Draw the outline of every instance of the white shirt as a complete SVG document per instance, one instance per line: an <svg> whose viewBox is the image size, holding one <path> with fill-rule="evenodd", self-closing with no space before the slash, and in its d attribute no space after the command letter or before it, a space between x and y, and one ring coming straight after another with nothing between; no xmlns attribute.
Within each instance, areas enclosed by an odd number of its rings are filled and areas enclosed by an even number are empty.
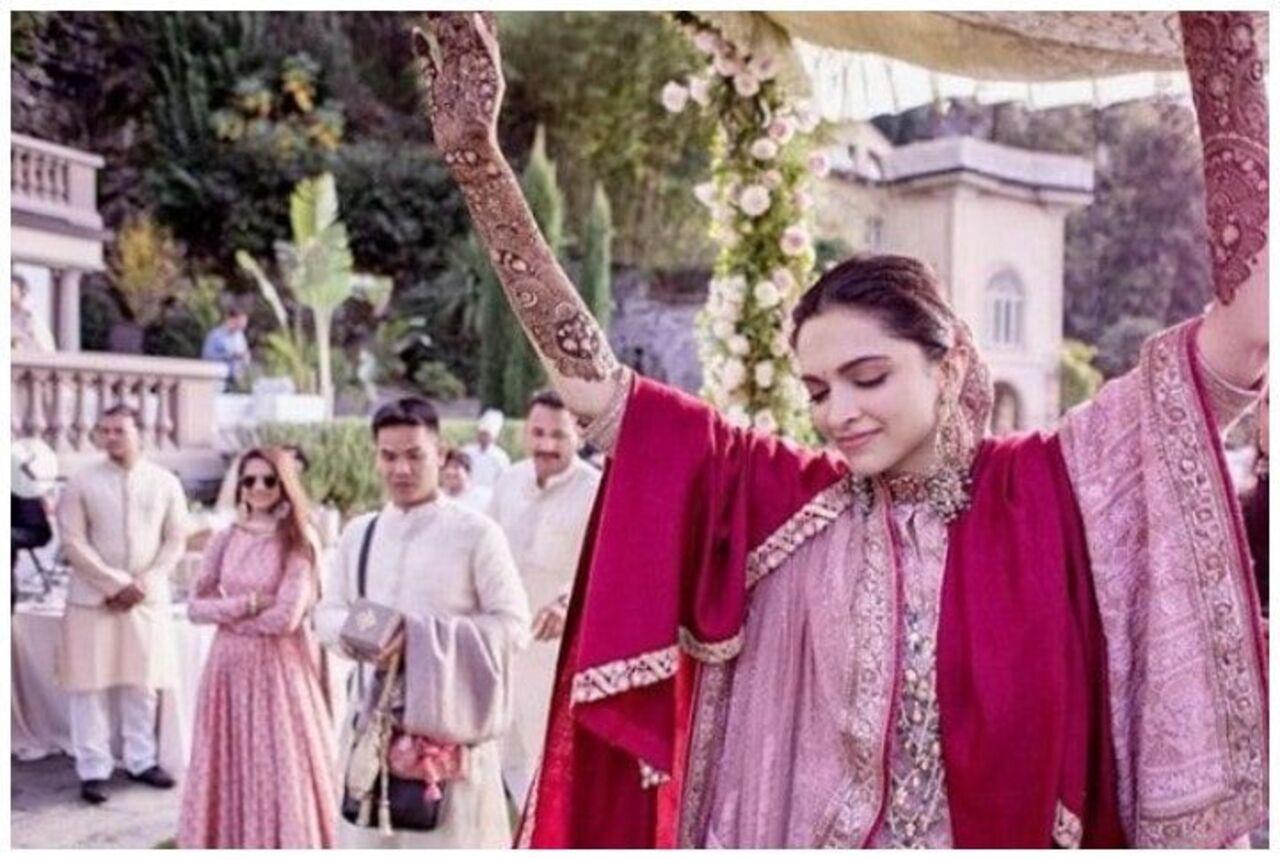
<svg viewBox="0 0 1280 860"><path fill-rule="evenodd" d="M477 485L491 488L504 471L510 467L511 463L509 455L495 442L490 444L486 449L482 449L476 441L463 447L461 451L467 455L471 463L471 474L472 482Z"/></svg>
<svg viewBox="0 0 1280 860"><path fill-rule="evenodd" d="M601 473L579 458L575 456L567 470L549 478L543 487L538 486L534 463L531 458L520 461L505 472L495 487L489 513L501 527L508 540L535 613L560 595L569 591L576 569L589 516L601 478Z"/></svg>
<svg viewBox="0 0 1280 860"><path fill-rule="evenodd" d="M492 496L492 488L481 486L473 482L460 494L449 496L455 502L478 512L487 514Z"/></svg>
<svg viewBox="0 0 1280 860"><path fill-rule="evenodd" d="M442 616L479 613L507 615L515 625L529 625L528 603L503 533L490 519L442 495L430 502L405 510L389 503L379 513L367 565L366 598L408 613ZM373 512L354 518L343 531L327 573L324 594L316 612L316 631L325 643L340 649L340 634L351 603L357 599L357 573L360 548Z"/></svg>
<svg viewBox="0 0 1280 860"><path fill-rule="evenodd" d="M588 522L602 473L576 456L565 471L549 478L544 486L538 486L533 459L520 461L505 472L495 487L489 514L499 523L511 544L534 613L570 594ZM508 789L517 797L524 797L541 754L560 641L535 642L514 657L513 664L519 682L514 701L514 724L503 740L503 770Z"/></svg>
<svg viewBox="0 0 1280 860"><path fill-rule="evenodd" d="M485 614L503 619L516 649L528 642L529 607L505 539L495 522L440 494L435 500L404 510L389 504L380 511L369 552L365 597L409 614L427 614L438 617ZM386 841L375 830L339 823L340 847L495 848L510 846L511 834L500 777L498 741L494 740L468 748L469 773L465 780L450 783L440 825L432 832L400 832ZM374 513L358 516L345 527L328 569L323 597L315 614L315 628L323 642L341 651L340 634L357 591L358 558L365 533ZM358 697L351 696L341 749L345 771L352 711L359 706Z"/></svg>

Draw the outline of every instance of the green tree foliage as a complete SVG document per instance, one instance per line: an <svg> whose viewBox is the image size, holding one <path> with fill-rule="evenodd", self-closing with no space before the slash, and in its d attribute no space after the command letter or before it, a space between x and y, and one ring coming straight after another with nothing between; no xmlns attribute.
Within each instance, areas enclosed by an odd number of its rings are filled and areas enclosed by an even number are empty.
<svg viewBox="0 0 1280 860"><path fill-rule="evenodd" d="M1149 317L1133 316L1126 316L1109 326L1098 340L1097 348L1096 365L1106 378L1113 378L1129 371L1136 365L1143 343L1150 337L1165 326L1161 320Z"/></svg>
<svg viewBox="0 0 1280 860"><path fill-rule="evenodd" d="M1067 339L1063 341L1060 363L1060 409L1063 413L1072 407L1089 399L1095 394L1102 384L1103 376L1093 364L1097 351L1094 347L1076 340Z"/></svg>
<svg viewBox="0 0 1280 860"><path fill-rule="evenodd" d="M587 212L597 180L603 183L614 205L618 258L628 263L656 266L710 259L713 254L705 238L705 212L689 191L706 173L714 124L691 113L674 122L657 99L663 85L693 67L694 49L672 22L648 12L509 12L498 15L505 69L509 82L503 121L503 141L509 151L523 150L539 123L548 129L548 148L561 163L560 179L572 211Z"/></svg>
<svg viewBox="0 0 1280 860"><path fill-rule="evenodd" d="M601 183L597 183L592 198L592 203L584 232L585 236L580 287L584 300L603 330L608 333L613 307L612 288L612 254L613 226L610 202Z"/></svg>

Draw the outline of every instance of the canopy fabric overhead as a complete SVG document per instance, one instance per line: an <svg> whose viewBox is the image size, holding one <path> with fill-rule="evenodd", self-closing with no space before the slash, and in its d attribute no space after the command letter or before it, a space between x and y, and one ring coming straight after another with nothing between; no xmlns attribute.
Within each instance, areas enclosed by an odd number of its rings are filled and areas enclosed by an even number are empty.
<svg viewBox="0 0 1280 860"><path fill-rule="evenodd" d="M802 92L813 92L820 109L830 119L861 119L889 111L900 111L947 96L971 96L983 101L1025 100L1042 107L1079 102L1107 103L1161 93L1186 91L1179 20L1173 11L1135 12L774 12L702 12L698 13L746 51L764 51L778 57L784 82ZM1260 44L1267 45L1268 14L1254 13Z"/></svg>

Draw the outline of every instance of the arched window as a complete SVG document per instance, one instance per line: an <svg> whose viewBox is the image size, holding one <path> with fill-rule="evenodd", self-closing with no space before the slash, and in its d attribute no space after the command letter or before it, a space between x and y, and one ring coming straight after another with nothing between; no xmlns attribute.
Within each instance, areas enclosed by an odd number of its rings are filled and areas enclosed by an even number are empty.
<svg viewBox="0 0 1280 860"><path fill-rule="evenodd" d="M987 286L987 339L992 346L1017 348L1024 345L1024 325L1025 291L1021 280L1013 270L1003 269L990 279Z"/></svg>

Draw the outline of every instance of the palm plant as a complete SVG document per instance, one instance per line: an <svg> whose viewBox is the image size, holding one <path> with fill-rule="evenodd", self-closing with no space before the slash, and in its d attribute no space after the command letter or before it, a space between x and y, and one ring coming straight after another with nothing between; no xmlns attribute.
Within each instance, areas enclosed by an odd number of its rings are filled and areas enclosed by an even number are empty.
<svg viewBox="0 0 1280 860"><path fill-rule="evenodd" d="M356 273L345 226L338 219L338 201L333 175L326 173L299 182L290 197L291 242L280 241L275 245L278 268L290 295L311 313L314 335L319 393L324 398L327 416L333 415L334 391L331 360L331 331L334 314L345 301L357 296L377 307L389 300L392 284L390 277ZM279 290L251 255L241 249L236 255L237 263L253 276L280 326L278 347L299 356L306 356L308 340L301 315L296 315L291 322Z"/></svg>

